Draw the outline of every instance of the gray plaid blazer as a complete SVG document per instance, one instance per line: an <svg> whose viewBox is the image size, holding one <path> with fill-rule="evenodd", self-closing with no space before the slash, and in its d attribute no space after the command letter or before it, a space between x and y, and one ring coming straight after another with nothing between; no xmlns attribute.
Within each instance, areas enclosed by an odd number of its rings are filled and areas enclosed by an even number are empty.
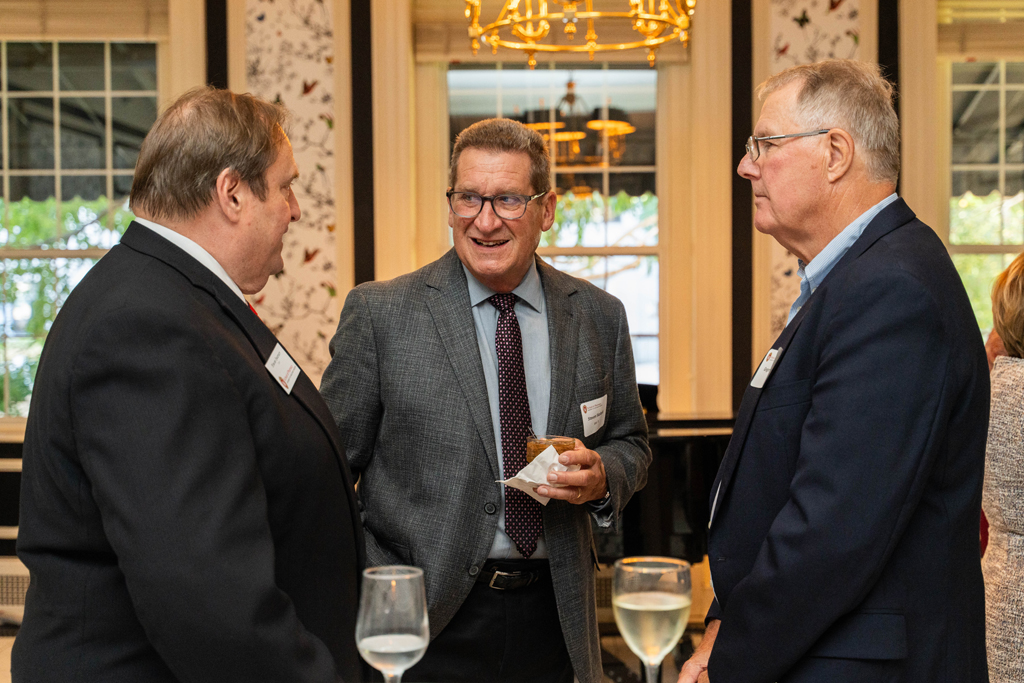
<svg viewBox="0 0 1024 683"><path fill-rule="evenodd" d="M431 631L435 637L451 619L470 592L479 568L486 560L496 532L501 499L499 466L485 383L464 270L454 249L445 256L413 273L385 282L364 283L350 292L330 347L332 358L320 389L344 435L347 458L359 480L358 491L367 546L367 565L410 564L424 569ZM579 438L602 456L616 520L630 497L645 484L650 457L646 425L638 395L625 310L617 299L585 281L561 273L537 259L547 304L551 362L551 397L547 432ZM576 676L583 683L599 683L601 668L595 598L593 542L588 507L553 500L542 511L561 625ZM607 420L599 431L584 439L580 404L608 394Z"/></svg>

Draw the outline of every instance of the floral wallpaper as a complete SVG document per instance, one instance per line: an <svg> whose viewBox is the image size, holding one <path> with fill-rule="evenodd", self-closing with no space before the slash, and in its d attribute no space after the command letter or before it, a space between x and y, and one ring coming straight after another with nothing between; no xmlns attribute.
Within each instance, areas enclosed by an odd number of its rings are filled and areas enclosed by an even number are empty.
<svg viewBox="0 0 1024 683"><path fill-rule="evenodd" d="M771 45L770 72L774 74L794 65L810 63L827 58L859 58L860 37L859 0L771 0ZM770 301L772 337L779 336L786 323L790 307L799 294L798 259L772 240Z"/></svg>
<svg viewBox="0 0 1024 683"><path fill-rule="evenodd" d="M337 326L335 268L335 237L333 81L334 47L330 4L317 0L246 0L246 64L248 92L285 105L292 115L289 133L300 176L294 187L302 214L285 235L283 256L285 267L262 291L250 298L254 308L317 386L330 358L327 345Z"/></svg>

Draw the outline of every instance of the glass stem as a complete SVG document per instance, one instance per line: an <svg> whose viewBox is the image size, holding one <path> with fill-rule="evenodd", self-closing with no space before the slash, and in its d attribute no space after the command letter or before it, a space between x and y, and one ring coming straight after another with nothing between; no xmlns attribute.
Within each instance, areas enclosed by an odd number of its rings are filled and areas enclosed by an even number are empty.
<svg viewBox="0 0 1024 683"><path fill-rule="evenodd" d="M660 683L660 663L652 664L645 662L646 674L647 683Z"/></svg>
<svg viewBox="0 0 1024 683"><path fill-rule="evenodd" d="M391 674L382 672L384 679L385 683L401 683L402 673L395 674Z"/></svg>

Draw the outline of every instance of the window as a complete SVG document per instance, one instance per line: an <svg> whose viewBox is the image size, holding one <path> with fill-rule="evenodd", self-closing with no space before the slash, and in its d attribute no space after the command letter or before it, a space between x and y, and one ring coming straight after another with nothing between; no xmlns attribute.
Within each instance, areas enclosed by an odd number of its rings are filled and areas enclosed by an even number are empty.
<svg viewBox="0 0 1024 683"><path fill-rule="evenodd" d="M655 192L655 116L657 72L647 66L575 64L571 68L554 65L532 71L520 63L450 68L448 75L451 142L459 132L476 121L496 116L515 119L538 130L548 140L552 159L552 182L559 196L554 227L543 235L538 254L558 269L587 280L617 296L625 305L631 333L638 383L659 384L659 267L658 204Z"/></svg>
<svg viewBox="0 0 1024 683"><path fill-rule="evenodd" d="M26 416L35 372L46 335L63 301L96 260L112 247L133 218L126 205L140 144L157 116L156 44L139 42L0 42L0 130L2 137L0 177L0 361L3 371L2 416Z"/></svg>
<svg viewBox="0 0 1024 683"><path fill-rule="evenodd" d="M981 329L986 335L992 326L990 295L993 280L1024 247L1024 62L990 61L953 63L951 85L951 189L949 207L949 249L967 290Z"/></svg>

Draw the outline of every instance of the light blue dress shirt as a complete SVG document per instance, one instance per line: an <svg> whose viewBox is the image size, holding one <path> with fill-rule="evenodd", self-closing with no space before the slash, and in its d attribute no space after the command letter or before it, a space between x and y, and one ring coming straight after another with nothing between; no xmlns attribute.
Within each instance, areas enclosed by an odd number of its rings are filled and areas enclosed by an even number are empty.
<svg viewBox="0 0 1024 683"><path fill-rule="evenodd" d="M807 300L829 273L834 266L861 236L869 223L886 207L897 199L897 194L893 193L863 213L828 243L824 249L808 263L798 260L799 267L798 272L801 280L799 296L791 307L787 321L787 326Z"/></svg>
<svg viewBox="0 0 1024 683"><path fill-rule="evenodd" d="M533 432L537 434L547 434L547 420L549 408L551 375L549 337L546 300L535 262L513 292L518 298L515 309L523 341L523 360ZM498 391L498 362L495 344L498 310L488 300L495 292L482 284L463 266L465 270L477 339L485 377L499 466L503 469ZM489 555L490 559L523 559L504 529L504 488L502 484L502 504L499 511L498 528ZM542 532L532 559L548 558L548 553Z"/></svg>

